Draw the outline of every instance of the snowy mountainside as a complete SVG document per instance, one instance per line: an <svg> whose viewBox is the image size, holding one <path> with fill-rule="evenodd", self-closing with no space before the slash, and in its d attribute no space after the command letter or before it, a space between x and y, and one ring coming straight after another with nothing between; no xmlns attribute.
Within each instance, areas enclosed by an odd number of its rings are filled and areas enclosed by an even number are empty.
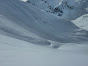
<svg viewBox="0 0 88 66"><path fill-rule="evenodd" d="M80 28L76 25L67 19L61 18L63 17L58 17L55 15L51 14L48 12L43 11L37 7L34 6L34 5L24 2L20 0L0 0L0 66L88 66L88 31L85 30ZM87 7L86 10L87 12ZM38 0L34 0L36 1Z"/></svg>
<svg viewBox="0 0 88 66"><path fill-rule="evenodd" d="M88 14L84 14L86 15L83 15L75 20L72 20L73 23L79 27L88 31Z"/></svg>
<svg viewBox="0 0 88 66"><path fill-rule="evenodd" d="M88 40L86 36L88 33L87 31L81 30L75 25L73 23L69 22L66 20L62 18L59 18L51 14L44 12L43 12L30 4L25 3L18 0L13 0L15 1L9 0L10 1L6 0L1 0L0 5L0 27L1 33L3 33L9 36L17 38L23 40L36 44L43 45L50 45L52 44L49 40L57 42L61 42L60 43L56 43L56 44L65 43L69 43L74 42L78 43L83 42Z"/></svg>
<svg viewBox="0 0 88 66"><path fill-rule="evenodd" d="M54 0L54 1L53 0L37 0L35 1L35 0L28 0L29 1L29 4L31 4L47 12L52 13L58 16L63 17L69 20L75 19L81 16L82 15L87 13L86 8L88 6L88 0ZM27 0L26 0L27 1Z"/></svg>

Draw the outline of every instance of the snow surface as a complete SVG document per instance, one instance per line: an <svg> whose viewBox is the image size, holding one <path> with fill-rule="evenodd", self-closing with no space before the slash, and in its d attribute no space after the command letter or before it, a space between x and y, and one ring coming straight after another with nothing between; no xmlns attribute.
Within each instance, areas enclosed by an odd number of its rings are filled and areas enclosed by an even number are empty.
<svg viewBox="0 0 88 66"><path fill-rule="evenodd" d="M54 8L59 7L59 9L61 9L63 11L62 16L63 17L66 19L70 20L75 19L83 15L84 14L88 13L88 11L86 11L86 9L88 6L88 0L28 0L31 2L28 4L32 4L32 5L45 11L48 12L52 13L54 9ZM71 7L73 8L71 9L70 10L67 6L69 5ZM58 15L59 12L53 14ZM65 4L65 2L66 2L66 3Z"/></svg>
<svg viewBox="0 0 88 66"><path fill-rule="evenodd" d="M80 44L82 45L76 44L67 44L62 46L58 49L54 49L47 47L42 46L34 45L30 43L16 39L3 35L0 35L0 66L86 66L88 65L87 60L88 62L88 44Z"/></svg>
<svg viewBox="0 0 88 66"><path fill-rule="evenodd" d="M58 17L55 15L45 12L31 4L24 2L21 0L0 0L0 66L88 66L88 62L87 64L88 58L88 31L85 30L80 28L73 23L69 20L61 17ZM37 2L37 0L36 1L33 2Z"/></svg>
<svg viewBox="0 0 88 66"><path fill-rule="evenodd" d="M66 20L62 18L59 18L51 14L49 14L45 12L43 12L30 4L25 3L17 0L11 1L13 0L9 0L9 3L8 0L2 1L4 0L1 0L0 5L0 10L1 8L0 12L1 16L0 21L1 25L0 23L0 29L6 34L10 36L12 36L19 39L27 41L33 43L43 45L41 44L45 45L49 45L52 43L47 40L50 40L62 43L79 42L83 42L88 40L84 35L85 34L81 35L82 36L76 34L76 31L78 34L79 28L71 22ZM82 30L79 32L84 33L84 31ZM88 32L86 32L85 35L87 35L86 33Z"/></svg>
<svg viewBox="0 0 88 66"><path fill-rule="evenodd" d="M88 14L84 14L86 15L83 15L75 20L72 20L73 23L79 27L88 31Z"/></svg>

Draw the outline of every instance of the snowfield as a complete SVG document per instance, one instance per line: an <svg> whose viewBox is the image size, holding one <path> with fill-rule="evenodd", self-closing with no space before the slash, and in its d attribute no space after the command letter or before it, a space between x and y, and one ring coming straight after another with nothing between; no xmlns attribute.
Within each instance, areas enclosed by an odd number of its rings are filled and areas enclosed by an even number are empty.
<svg viewBox="0 0 88 66"><path fill-rule="evenodd" d="M36 7L32 4L25 2L26 0L23 3L23 0L0 0L0 66L88 66L88 62L87 64L88 58L88 36L87 21L88 17L84 18L81 17L77 19L72 22L71 21L70 19L66 19L65 17L58 17L58 16L44 11L37 7ZM30 0L34 3L36 2L37 3L41 1L39 0L38 1L32 0L34 1ZM82 18L83 20L84 23L80 22L79 24L79 22ZM83 13L79 14L81 15L85 12L83 10ZM72 17L79 17L76 15ZM52 4L50 0L47 1L50 2ZM81 29L80 26L83 26ZM58 3L54 3L56 4Z"/></svg>
<svg viewBox="0 0 88 66"><path fill-rule="evenodd" d="M34 45L30 43L16 39L6 36L2 35L0 35L0 66L86 66L88 65L87 60L88 62L88 44L68 44L64 45L57 49L54 49L47 47L42 46Z"/></svg>

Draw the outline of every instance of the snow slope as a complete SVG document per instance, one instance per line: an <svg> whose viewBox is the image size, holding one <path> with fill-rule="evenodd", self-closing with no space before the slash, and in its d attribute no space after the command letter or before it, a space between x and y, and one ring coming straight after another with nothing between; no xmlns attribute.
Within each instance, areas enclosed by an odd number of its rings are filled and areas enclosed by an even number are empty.
<svg viewBox="0 0 88 66"><path fill-rule="evenodd" d="M88 13L86 10L86 9L88 6L88 0L64 0L62 1L66 1L68 5L74 7L71 9L69 9L65 7L65 9L63 9L64 13L63 16L64 18L72 20L77 18L87 13Z"/></svg>
<svg viewBox="0 0 88 66"><path fill-rule="evenodd" d="M28 3L20 1L21 0L0 0L0 66L88 66L88 62L87 64L88 58L88 32L85 30L81 29L77 26L72 23L73 22L68 21L63 18L60 18L52 14L47 13ZM58 49L53 49L56 48Z"/></svg>
<svg viewBox="0 0 88 66"><path fill-rule="evenodd" d="M86 36L88 33L87 31L81 30L76 26L73 23L69 22L66 20L62 18L59 18L51 14L49 14L45 12L43 12L30 4L28 4L18 0L13 0L15 1L9 0L10 1L6 0L1 0L0 5L0 27L1 33L3 33L9 36L13 37L26 41L36 44L43 45L51 45L51 42L49 40L57 42L60 42L57 44L64 43L74 43L72 42L79 43L84 42L88 40Z"/></svg>
<svg viewBox="0 0 88 66"><path fill-rule="evenodd" d="M30 3L28 4L32 4L32 5L41 9L47 12L52 13L59 16L63 17L69 20L75 19L81 16L81 15L85 15L84 14L88 13L88 11L86 11L86 9L88 6L88 0L35 0L37 1L33 0L29 0ZM58 8L56 12L55 13L55 8ZM23 0L26 1L28 0Z"/></svg>
<svg viewBox="0 0 88 66"><path fill-rule="evenodd" d="M62 46L58 49L54 49L47 47L40 46L31 44L31 43L23 41L9 37L4 35L0 35L0 66L88 66L88 62L87 64L88 58L88 44L86 44L86 43L82 45L83 44L79 45L81 44L67 44Z"/></svg>
<svg viewBox="0 0 88 66"><path fill-rule="evenodd" d="M84 14L86 15L83 15L75 20L72 20L73 23L79 27L88 31L88 14Z"/></svg>

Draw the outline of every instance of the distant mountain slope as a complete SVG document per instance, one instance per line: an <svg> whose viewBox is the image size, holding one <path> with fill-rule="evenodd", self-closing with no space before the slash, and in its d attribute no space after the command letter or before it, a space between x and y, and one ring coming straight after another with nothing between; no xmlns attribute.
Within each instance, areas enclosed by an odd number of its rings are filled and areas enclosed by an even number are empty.
<svg viewBox="0 0 88 66"><path fill-rule="evenodd" d="M50 41L58 42L60 42L55 44L64 43L70 43L74 42L78 43L83 42L88 40L88 37L85 36L88 35L88 32L83 30L81 30L75 25L73 23L66 20L62 18L58 18L57 16L44 12L43 12L37 8L30 4L25 3L19 0L0 0L0 33L3 33L9 36L17 38L23 40L30 42L34 44L45 45L50 45L53 43Z"/></svg>
<svg viewBox="0 0 88 66"><path fill-rule="evenodd" d="M75 20L72 21L73 23L79 27L88 31L88 14L84 14L86 15L83 15Z"/></svg>
<svg viewBox="0 0 88 66"><path fill-rule="evenodd" d="M88 0L23 0L28 2L27 3L31 4L36 7L40 8L40 9L50 13L52 13L58 16L63 17L69 20L75 19L81 16L82 15L87 13L86 8L87 6L88 8Z"/></svg>

